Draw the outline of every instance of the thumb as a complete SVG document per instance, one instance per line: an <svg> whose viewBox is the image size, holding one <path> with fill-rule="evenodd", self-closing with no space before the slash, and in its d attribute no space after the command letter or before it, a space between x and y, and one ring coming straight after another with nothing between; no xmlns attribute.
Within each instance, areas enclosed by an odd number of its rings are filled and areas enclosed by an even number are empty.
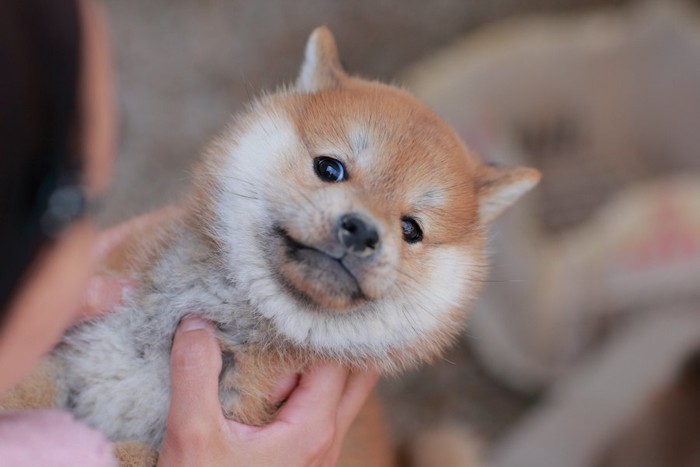
<svg viewBox="0 0 700 467"><path fill-rule="evenodd" d="M223 417L220 405L218 392L219 388L218 379L222 364L220 348L211 323L199 318L188 317L183 320L176 331L171 352L171 398L168 419L168 427L178 430L182 427L193 427L197 429L216 428Z"/></svg>

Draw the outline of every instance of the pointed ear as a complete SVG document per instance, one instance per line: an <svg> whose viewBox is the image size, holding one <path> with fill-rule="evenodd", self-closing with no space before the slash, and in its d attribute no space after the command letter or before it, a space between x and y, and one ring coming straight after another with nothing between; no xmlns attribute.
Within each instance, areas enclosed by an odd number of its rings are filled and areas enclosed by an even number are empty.
<svg viewBox="0 0 700 467"><path fill-rule="evenodd" d="M327 27L323 26L313 31L308 40L305 51L305 55L300 74L297 83L297 87L301 92L312 93L324 89L338 87L347 76L344 71L340 62L334 37Z"/></svg>
<svg viewBox="0 0 700 467"><path fill-rule="evenodd" d="M477 190L479 201L479 211L482 222L487 223L491 222L508 207L537 184L541 177L540 172L534 169L525 167L503 167L483 166L477 181Z"/></svg>

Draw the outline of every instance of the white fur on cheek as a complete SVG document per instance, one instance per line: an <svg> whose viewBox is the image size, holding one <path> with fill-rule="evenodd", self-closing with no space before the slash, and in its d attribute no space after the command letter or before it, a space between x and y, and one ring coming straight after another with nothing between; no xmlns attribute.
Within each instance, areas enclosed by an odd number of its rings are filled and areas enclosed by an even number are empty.
<svg viewBox="0 0 700 467"><path fill-rule="evenodd" d="M470 281L476 269L475 261L468 253L452 246L432 246L432 250L422 265L424 272L422 276L424 280L420 283L410 282L404 288L404 313L393 316L401 321L390 326L393 330L402 333L404 344L412 338L417 339L423 335L445 325L453 325L453 323L446 323L444 318L447 314L456 309L463 309L471 298Z"/></svg>
<svg viewBox="0 0 700 467"><path fill-rule="evenodd" d="M469 293L469 279L474 270L474 261L467 252L452 246L431 246L419 284L405 284L392 290L382 299L346 313L322 312L305 308L288 294L278 281L268 259L272 254L265 243L260 241L260 235L269 232L280 214L296 208L293 200L303 187L290 187L284 172L287 168L304 163L307 154L292 125L283 115L265 112L253 123L232 148L219 177L223 186L216 202L216 212L223 227L218 234L227 251L228 265L233 276L258 313L271 321L278 332L296 343L336 357L359 356L383 356L387 350L412 344L445 323L443 317L454 309L465 306Z"/></svg>
<svg viewBox="0 0 700 467"><path fill-rule="evenodd" d="M224 229L219 234L224 244L229 246L232 253L250 249L261 229L270 223L268 203L276 183L284 177L284 167L296 153L305 149L297 137L292 124L286 116L267 111L257 118L227 151L225 163L220 174L212 174L219 180L220 192L215 202L215 210Z"/></svg>
<svg viewBox="0 0 700 467"><path fill-rule="evenodd" d="M445 303L455 307L472 298L472 292L469 287L476 272L477 266L469 254L455 247L438 247L432 255L430 281L425 288Z"/></svg>
<svg viewBox="0 0 700 467"><path fill-rule="evenodd" d="M343 341L346 350L366 354L380 354L390 349L410 345L442 326L454 324L445 322L444 317L453 310L463 308L470 297L469 280L475 269L475 264L469 254L454 247L433 247L425 264L425 281L420 284L409 283L397 289L395 293L375 303L369 312L350 313L335 317L318 328L324 331L312 333L314 344L324 349L331 349Z"/></svg>

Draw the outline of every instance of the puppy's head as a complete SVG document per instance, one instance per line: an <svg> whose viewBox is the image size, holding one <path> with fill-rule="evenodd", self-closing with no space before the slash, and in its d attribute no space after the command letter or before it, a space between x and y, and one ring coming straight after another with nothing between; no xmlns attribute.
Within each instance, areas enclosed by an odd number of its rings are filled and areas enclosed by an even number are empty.
<svg viewBox="0 0 700 467"><path fill-rule="evenodd" d="M310 37L297 86L261 99L214 143L203 172L209 187L214 238L224 251L226 268L260 313L271 321L279 333L299 345L349 361L367 358L387 368L429 358L439 352L461 329L469 302L475 296L486 273L484 257L484 226L537 182L539 175L534 169L485 167L467 150L448 125L407 93L396 88L347 76L340 66L334 41L328 29L318 28Z"/></svg>

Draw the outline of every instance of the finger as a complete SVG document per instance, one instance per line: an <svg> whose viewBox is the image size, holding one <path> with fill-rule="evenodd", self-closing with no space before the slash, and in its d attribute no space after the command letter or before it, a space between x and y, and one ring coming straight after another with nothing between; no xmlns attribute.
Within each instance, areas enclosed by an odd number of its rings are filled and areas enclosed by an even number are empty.
<svg viewBox="0 0 700 467"><path fill-rule="evenodd" d="M124 241L129 236L152 225L164 222L173 217L177 214L178 208L172 206L163 208L147 214L142 215L105 230L100 233L94 249L94 253L97 259L103 258L118 245Z"/></svg>
<svg viewBox="0 0 700 467"><path fill-rule="evenodd" d="M220 406L218 391L219 387L218 378L222 365L220 348L211 323L198 318L185 318L176 331L171 352L171 399L168 417L168 428L176 430L189 429L196 430L216 429L223 417Z"/></svg>
<svg viewBox="0 0 700 467"><path fill-rule="evenodd" d="M292 393L280 412L276 421L288 424L306 424L310 426L317 424L324 426L331 420L335 421L336 411L348 377L348 371L340 366L332 364L324 364L312 368L302 375L296 388Z"/></svg>
<svg viewBox="0 0 700 467"><path fill-rule="evenodd" d="M342 397L340 400L337 415L337 434L342 438L348 430L353 421L363 406L367 398L376 384L379 378L379 373L376 371L366 371L368 372L352 373L349 377Z"/></svg>
<svg viewBox="0 0 700 467"><path fill-rule="evenodd" d="M272 390L272 394L277 402L286 404L290 396L298 386L300 379L300 375L296 374L291 374L283 377L277 381ZM244 424L233 420L227 420L226 422L232 432L237 433L239 437L246 437L268 429L271 426L265 427L253 426ZM274 431L277 429L273 426L270 431Z"/></svg>
<svg viewBox="0 0 700 467"><path fill-rule="evenodd" d="M122 303L123 297L133 289L134 285L133 281L106 276L96 275L89 280L77 320L100 316L109 312Z"/></svg>
<svg viewBox="0 0 700 467"><path fill-rule="evenodd" d="M273 387L272 394L277 402L281 403L286 401L292 392L298 384L300 378L298 374L289 374L279 379Z"/></svg>

